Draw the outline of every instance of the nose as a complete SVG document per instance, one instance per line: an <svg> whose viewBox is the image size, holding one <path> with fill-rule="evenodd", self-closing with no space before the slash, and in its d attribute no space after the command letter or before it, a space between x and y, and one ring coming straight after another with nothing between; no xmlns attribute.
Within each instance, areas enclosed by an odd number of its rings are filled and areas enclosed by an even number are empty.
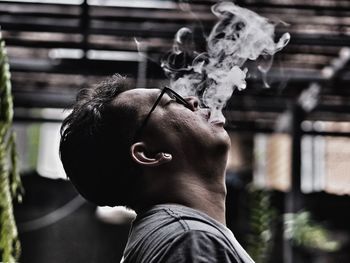
<svg viewBox="0 0 350 263"><path fill-rule="evenodd" d="M194 111L198 110L199 106L199 99L195 97L191 96L190 97L186 97L185 99L189 105L191 110Z"/></svg>

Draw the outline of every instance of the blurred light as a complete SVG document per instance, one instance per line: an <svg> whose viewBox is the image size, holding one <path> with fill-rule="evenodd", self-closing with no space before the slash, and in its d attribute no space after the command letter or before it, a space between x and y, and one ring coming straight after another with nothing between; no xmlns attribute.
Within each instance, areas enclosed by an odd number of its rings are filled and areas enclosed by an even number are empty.
<svg viewBox="0 0 350 263"><path fill-rule="evenodd" d="M350 59L350 48L348 47L345 47L341 48L341 49L339 53L340 58L346 60Z"/></svg>
<svg viewBox="0 0 350 263"><path fill-rule="evenodd" d="M70 49L56 48L58 49L53 49L49 51L48 56L53 59L81 59L83 56L84 55L83 50L79 49Z"/></svg>
<svg viewBox="0 0 350 263"><path fill-rule="evenodd" d="M61 125L60 123L45 123L41 125L40 130L39 148L38 157L37 170L40 175L47 178L56 179L60 178L65 179L67 178L61 162L59 156L60 129Z"/></svg>
<svg viewBox="0 0 350 263"><path fill-rule="evenodd" d="M320 85L316 83L312 83L309 88L303 91L300 96L298 100L299 103L306 112L309 112L314 109L317 105L319 98L319 96L321 89Z"/></svg>
<svg viewBox="0 0 350 263"><path fill-rule="evenodd" d="M46 119L53 119L62 120L68 116L71 112L73 110L65 110L57 108L43 108L45 109L41 109L41 116Z"/></svg>
<svg viewBox="0 0 350 263"><path fill-rule="evenodd" d="M313 127L315 131L319 131L320 132L324 131L324 122L320 121L316 121L313 123Z"/></svg>
<svg viewBox="0 0 350 263"><path fill-rule="evenodd" d="M330 63L330 65L323 68L321 72L322 72L322 74L326 79L330 79L334 77L336 73L337 73L345 67L348 62L350 58L350 48L346 47L344 47L339 50L339 54L337 58L333 59Z"/></svg>
<svg viewBox="0 0 350 263"><path fill-rule="evenodd" d="M88 50L87 53L87 58L90 59L106 60L125 61L139 61L143 60L141 56L140 56L138 52L117 51L113 51L93 50Z"/></svg>
<svg viewBox="0 0 350 263"><path fill-rule="evenodd" d="M304 120L303 122L302 120L301 127L303 131L312 131L313 123L314 122L310 121Z"/></svg>
<svg viewBox="0 0 350 263"><path fill-rule="evenodd" d="M142 52L115 51L95 50L89 50L85 53L88 59L100 60L119 61L143 61L144 57L142 56ZM81 59L84 55L84 51L80 49L65 49L60 48L56 49L49 50L49 57L52 59Z"/></svg>
<svg viewBox="0 0 350 263"><path fill-rule="evenodd" d="M169 9L173 9L177 8L177 4L171 1L148 0L136 0L132 1L128 0L88 0L88 4L90 5L105 6L126 7L141 8L150 8Z"/></svg>
<svg viewBox="0 0 350 263"><path fill-rule="evenodd" d="M328 66L324 67L322 70L322 74L325 78L329 79L333 77L334 73L335 73L332 67Z"/></svg>
<svg viewBox="0 0 350 263"><path fill-rule="evenodd" d="M15 115L17 118L30 120L33 119L39 119L45 121L56 122L60 122L70 114L72 110L71 109L51 108L30 108L16 107L15 110Z"/></svg>
<svg viewBox="0 0 350 263"><path fill-rule="evenodd" d="M123 206L119 206L113 207L104 206L102 207L97 207L96 213L96 217L103 222L111 224L129 224L134 220L136 216L136 212L135 211Z"/></svg>
<svg viewBox="0 0 350 263"><path fill-rule="evenodd" d="M75 5L79 5L83 3L83 0L9 0L5 1L0 1L1 2L14 2L31 3L36 3L53 4L60 4Z"/></svg>
<svg viewBox="0 0 350 263"><path fill-rule="evenodd" d="M274 131L277 132L285 132L290 130L291 126L292 117L289 111L288 111L279 115L275 123Z"/></svg>

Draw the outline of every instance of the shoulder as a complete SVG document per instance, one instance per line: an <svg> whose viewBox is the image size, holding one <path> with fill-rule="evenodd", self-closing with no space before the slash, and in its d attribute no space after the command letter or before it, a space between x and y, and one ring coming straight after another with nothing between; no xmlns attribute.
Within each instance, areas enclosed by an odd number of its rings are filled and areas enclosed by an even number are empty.
<svg viewBox="0 0 350 263"><path fill-rule="evenodd" d="M124 252L125 262L165 262L169 263L176 262L199 262L203 263L208 262L234 262L253 262L251 261L242 260L240 247L237 243L232 233L216 222L212 219L198 211L185 207L170 205L162 205L155 208L140 216L134 223L130 233L127 245Z"/></svg>
<svg viewBox="0 0 350 263"><path fill-rule="evenodd" d="M235 251L227 245L223 238L213 233L201 230L188 230L180 235L169 244L166 251L162 256L160 262L206 262L240 262L239 258Z"/></svg>
<svg viewBox="0 0 350 263"><path fill-rule="evenodd" d="M227 247L232 246L232 238L229 234L229 230L220 225L212 219L198 211L185 207L170 205L166 206L159 206L142 217L133 225L129 240L141 240L142 238L145 243L154 243L158 244L157 247L161 244L167 245L176 239L181 239L181 238L199 235L205 235L216 239L226 244Z"/></svg>

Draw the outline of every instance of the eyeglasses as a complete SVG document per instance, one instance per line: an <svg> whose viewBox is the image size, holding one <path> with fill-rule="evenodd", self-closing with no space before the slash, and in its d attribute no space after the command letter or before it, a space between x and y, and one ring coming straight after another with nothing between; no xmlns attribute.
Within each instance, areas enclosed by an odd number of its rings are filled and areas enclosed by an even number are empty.
<svg viewBox="0 0 350 263"><path fill-rule="evenodd" d="M144 120L141 125L137 130L135 134L134 141L139 138L142 134L144 129L147 124L147 123L150 118L152 113L155 109L159 103L162 98L164 94L166 94L172 99L176 101L177 103L182 104L186 107L189 108L191 108L192 107L190 103L177 93L171 89L167 87L164 87L155 102L151 109Z"/></svg>

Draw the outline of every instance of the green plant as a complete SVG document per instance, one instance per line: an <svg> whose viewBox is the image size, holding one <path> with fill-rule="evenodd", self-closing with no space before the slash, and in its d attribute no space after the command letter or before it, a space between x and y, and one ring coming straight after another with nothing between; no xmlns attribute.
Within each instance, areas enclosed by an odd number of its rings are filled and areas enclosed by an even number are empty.
<svg viewBox="0 0 350 263"><path fill-rule="evenodd" d="M19 258L20 252L20 245L17 230L13 213L13 200L15 199L20 200L22 187L18 170L18 161L15 142L15 135L11 129L13 117L13 103L11 91L10 74L8 61L4 42L0 33L0 251L1 255L0 259L4 262L9 263L15 262Z"/></svg>
<svg viewBox="0 0 350 263"><path fill-rule="evenodd" d="M271 199L270 192L266 190L262 189L258 189L252 186L248 188L249 193L250 207L250 216L249 225L250 231L248 237L247 251L256 263L261 263L268 262L272 247L273 243L273 235L275 223L277 216L276 210L272 207L270 199Z"/></svg>
<svg viewBox="0 0 350 263"><path fill-rule="evenodd" d="M285 238L291 241L294 245L310 249L314 249L323 251L328 252L334 252L340 248L340 242L331 239L329 231L323 226L313 221L311 218L310 212L304 211L296 213L289 213L284 215L284 234Z"/></svg>

